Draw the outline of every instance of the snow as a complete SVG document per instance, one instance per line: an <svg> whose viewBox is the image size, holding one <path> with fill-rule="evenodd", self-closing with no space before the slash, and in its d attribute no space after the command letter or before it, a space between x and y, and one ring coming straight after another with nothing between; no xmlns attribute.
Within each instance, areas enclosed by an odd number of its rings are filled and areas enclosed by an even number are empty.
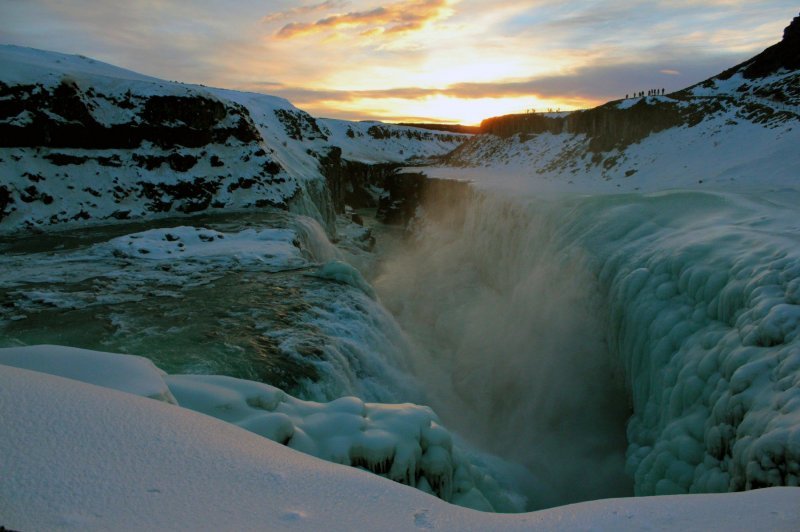
<svg viewBox="0 0 800 532"><path fill-rule="evenodd" d="M494 515L451 506L424 493L357 470L311 458L232 425L182 408L71 380L0 365L0 418L4 436L0 441L0 514L6 527L23 530L81 529L259 530L360 529L403 530L435 529L470 530L591 529L595 530L710 529L746 530L751 529L792 530L800 517L800 489L778 488L737 494L604 500L528 514Z"/></svg>
<svg viewBox="0 0 800 532"><path fill-rule="evenodd" d="M303 294L310 306L300 321L331 341L318 363L327 378L307 385L308 395L321 399L340 398L342 390L382 400L415 388L401 366L406 353L444 424L540 474L551 469L559 473L528 490L546 504L550 492L625 492L624 464L636 494L660 497L598 501L516 516L491 516L454 507L421 493L425 490L468 507L517 508L520 500L496 479L519 481L500 464L467 450L427 407L370 403L347 396L325 404L300 401L266 385L223 377L164 376L147 360L52 346L0 350L0 363L82 379L86 384L13 368L0 367L0 515L4 526L23 529L81 528L518 529L795 529L800 516L798 488L764 489L742 494L670 496L664 494L730 491L800 483L800 260L796 211L799 140L796 104L779 104L750 92L741 95L739 108L726 99L744 86L740 75L690 88L689 97L721 105L697 124L670 128L609 152L590 153L586 137L571 134L474 138L456 161L471 168L428 167L429 176L472 181L476 188L463 227L439 227L424 219L414 254L402 248L373 288L324 238L318 157L336 145L344 157L365 162L396 162L445 153L465 138L377 124L314 119L280 98L164 82L82 58L13 47L0 47L0 69L4 83L40 83L54 88L64 77L107 95L198 95L246 107L262 139L256 146L214 146L198 160L194 176L212 173L211 154L230 161L215 196L228 208L254 207L256 198L282 204L317 220L290 228L227 230L182 226L144 231L96 244L88 255L125 261L129 269L107 275L137 289L123 297L143 298L151 289L147 280L202 286L226 268L261 267L270 272L315 265L319 286ZM3 148L0 157L16 193L36 184L39 197L16 204L3 229L64 223L84 211L97 218L153 216L132 189L115 199L114 186L189 183L165 167L132 169L133 154L125 150L102 150L130 172L102 163L98 150L56 150L89 159L80 165L54 165L32 148ZM121 294L66 294L45 285L11 293L21 313L37 304L65 308ZM5 288L22 279L52 281L73 271L45 269L46 262L8 255L1 260L13 270ZM250 189L239 185L253 165L250 156L280 163L280 180ZM417 491L295 452L268 439L338 462L364 466L415 485ZM95 97L92 115L105 124L125 123L135 114ZM785 114L763 123L744 115L749 104L765 105ZM91 384L182 404L223 419L224 423L185 409L96 387ZM422 335L409 344L381 301ZM293 333L270 331L283 350L304 340ZM144 143L141 155L164 157L172 153ZM784 71L762 81L764 86L792 81ZM677 101L667 96L645 98L648 105ZM24 125L32 118L23 112L8 123ZM179 149L177 155L200 156L200 150ZM169 275L151 266L166 264L175 269ZM617 103L624 110L642 99Z"/></svg>
<svg viewBox="0 0 800 532"><path fill-rule="evenodd" d="M163 379L164 372L158 369L149 359L132 355L123 355L62 346L39 345L10 348L0 348L0 364L51 374L175 404L177 402Z"/></svg>
<svg viewBox="0 0 800 532"><path fill-rule="evenodd" d="M521 512L525 507L525 499L504 482L488 461L479 457L472 464L470 452L453 443L452 437L429 408L410 404L387 404L365 403L354 397L342 397L328 403L318 403L298 400L273 387L264 384L221 376L173 375L165 379L181 406L219 418L305 453L332 462L359 467L404 484L427 490L444 500L486 511Z"/></svg>
<svg viewBox="0 0 800 532"><path fill-rule="evenodd" d="M628 110L635 106L676 106L694 113L683 124L652 133L634 143L604 151L592 151L586 135L567 133L555 134L515 135L508 138L486 135L475 137L451 156L450 165L418 169L431 177L472 181L479 189L505 193L510 196L538 196L561 197L565 195L649 193L667 190L758 191L797 187L800 164L796 154L800 139L800 108L787 88L796 85L798 73L782 71L762 79L747 80L738 72L726 80L717 77L672 95L631 98L603 106L594 111L600 115L603 109ZM609 114L608 120L619 119Z"/></svg>
<svg viewBox="0 0 800 532"><path fill-rule="evenodd" d="M188 97L222 103L226 113L214 123L213 130L228 139L193 147L159 147L146 140L136 147L97 149L10 146L0 148L0 170L3 174L2 186L12 201L0 210L0 233L16 232L33 227L86 225L92 223L191 213L204 210L261 208L265 205L281 207L314 218L324 225L333 223L330 207L325 205L322 190L326 183L318 161L333 149L340 148L345 158L370 162L396 162L447 153L469 136L375 123L367 124L315 119L282 98L155 79L83 57L12 46L0 46L0 82L12 88L30 86L21 92L54 91L63 81L76 88L76 97L100 126L132 127L143 122L145 105L152 97ZM225 133L237 128L241 119L254 128L260 138L244 143ZM3 125L19 127L32 123L30 110L4 120ZM177 156L193 162L187 170L178 171L166 159ZM65 123L70 120L46 108L36 109L56 122ZM184 125L178 118L158 124L163 127L178 129ZM380 128L381 135L369 135L372 127ZM65 164L57 160L65 156L73 159Z"/></svg>
<svg viewBox="0 0 800 532"><path fill-rule="evenodd" d="M28 84L34 79L46 80L53 85L57 85L65 74L72 76L79 75L94 78L104 78L108 82L117 81L155 83L160 80L79 55L71 55L11 45L3 45L0 49L0 69L3 73L3 81L8 84Z"/></svg>
<svg viewBox="0 0 800 532"><path fill-rule="evenodd" d="M107 245L111 247L115 256L157 261L162 260L179 261L183 260L232 262L242 265L254 262L273 271L304 267L308 261L302 256L300 243L295 232L289 229L248 229L235 233L225 233L210 229L185 226L163 229L155 229L123 236L110 240Z"/></svg>
<svg viewBox="0 0 800 532"><path fill-rule="evenodd" d="M610 170L590 163L592 153L570 159L571 165L561 165L566 153L576 149L579 156L586 148L588 141L581 135L542 133L527 141L513 139L509 141L490 136L481 139L474 156L468 158L478 166L472 168L434 167L415 168L431 177L472 181L478 188L516 195L612 194L680 189L725 191L796 187L800 164L795 154L800 141L800 128L792 120L769 129L762 125L743 122L732 123L733 116L724 115L704 122L692 128L683 126L655 133L621 151L614 151L602 154L602 160L617 158Z"/></svg>
<svg viewBox="0 0 800 532"><path fill-rule="evenodd" d="M616 108L621 110L628 109L642 102L648 105L652 105L660 103L674 103L676 101L666 96L644 96L642 97L634 97L625 99L619 102L616 106Z"/></svg>

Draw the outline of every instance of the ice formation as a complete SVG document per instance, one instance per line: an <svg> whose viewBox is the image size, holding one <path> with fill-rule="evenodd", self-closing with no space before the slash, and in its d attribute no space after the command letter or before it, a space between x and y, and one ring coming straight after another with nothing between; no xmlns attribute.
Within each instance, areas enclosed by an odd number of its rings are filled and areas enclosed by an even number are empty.
<svg viewBox="0 0 800 532"><path fill-rule="evenodd" d="M733 491L779 485L797 486L800 479L800 388L800 268L794 194L785 192L754 199L734 195L673 193L646 197L600 212L589 202L595 225L580 240L604 253L598 255L599 281L606 288L610 312L609 335L610 348L624 363L634 411L628 426L628 471L634 476L637 495Z"/></svg>
<svg viewBox="0 0 800 532"><path fill-rule="evenodd" d="M99 352L67 347L42 345L0 349L0 364L47 373L167 402L217 418L304 453L331 462L360 468L403 484L415 487L449 502L483 511L520 512L525 510L525 498L502 472L512 466L490 456L475 452L453 437L430 408L411 404L391 404L365 403L356 397L342 397L328 403L321 403L299 400L274 387L261 383L223 376L193 375L167 375L143 357Z"/></svg>
<svg viewBox="0 0 800 532"><path fill-rule="evenodd" d="M327 403L302 401L266 384L220 376L172 375L164 378L181 406L219 418L305 453L333 462L361 468L390 479L423 490L449 502L485 511L514 512L525 511L525 500L491 469L487 461L460 447L430 408L411 404L389 404L365 403L356 397L343 397Z"/></svg>
<svg viewBox="0 0 800 532"><path fill-rule="evenodd" d="M448 425L468 432L470 425L460 423L465 405L481 419L487 406L494 414L478 432L499 437L492 451L521 460L536 472L560 455L553 448L572 448L586 460L569 484L581 484L580 475L600 463L614 463L614 447L603 447L605 455L589 451L599 442L622 444L623 423L627 422L626 469L638 495L734 491L776 485L796 486L800 477L800 296L800 257L797 234L796 193L784 190L749 195L673 191L648 195L576 197L545 201L519 201L479 192L470 203L462 225L429 222L420 234L416 254L403 249L376 283L381 296L398 314L407 331L428 330L421 340L434 348L418 376L443 393L432 403ZM507 431L523 425L528 449L502 449ZM612 468L597 476L605 482L622 475L621 469ZM568 462L559 471L571 475ZM441 368L438 375L426 363Z"/></svg>
<svg viewBox="0 0 800 532"><path fill-rule="evenodd" d="M308 275L349 285L360 290L373 299L376 297L373 289L356 268L345 262L337 260L327 262L317 269Z"/></svg>

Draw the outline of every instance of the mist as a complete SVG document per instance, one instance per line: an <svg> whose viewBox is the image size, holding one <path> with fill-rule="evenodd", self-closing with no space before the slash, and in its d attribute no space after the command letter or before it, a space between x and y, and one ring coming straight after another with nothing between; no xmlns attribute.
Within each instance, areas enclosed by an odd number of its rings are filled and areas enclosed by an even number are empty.
<svg viewBox="0 0 800 532"><path fill-rule="evenodd" d="M412 367L416 377L429 395L428 400L445 424L482 449L525 467L535 480L527 486L530 510L579 501L632 495L632 480L625 473L625 422L631 414L621 369L610 357L605 335L607 329L601 296L579 248L566 245L557 237L557 204L542 202L524 204L471 192L461 201L430 198L412 236L389 251L373 283L382 301L396 317L413 341Z"/></svg>

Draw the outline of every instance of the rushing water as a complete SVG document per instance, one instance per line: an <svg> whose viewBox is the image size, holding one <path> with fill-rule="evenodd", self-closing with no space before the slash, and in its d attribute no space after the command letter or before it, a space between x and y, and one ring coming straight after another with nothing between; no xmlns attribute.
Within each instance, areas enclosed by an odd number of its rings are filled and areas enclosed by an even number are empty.
<svg viewBox="0 0 800 532"><path fill-rule="evenodd" d="M475 193L464 206L430 208L413 244L390 254L375 284L383 300L423 349L411 350L415 371L445 423L492 452L524 465L546 484L529 490L534 506L634 493L642 495L737 490L798 483L800 420L796 407L800 398L800 230L795 190L746 194L677 191L654 194L613 195L542 200Z"/></svg>
<svg viewBox="0 0 800 532"><path fill-rule="evenodd" d="M197 217L84 229L4 241L0 290L0 342L4 346L47 343L147 356L168 373L222 374L270 383L302 397L326 400L350 394L377 401L419 398L415 385L403 370L404 339L392 318L374 300L352 286L311 276L319 264L338 255L314 220L279 212ZM231 236L255 228L286 228L296 233L301 258L288 265L267 264L257 260L232 260L220 254L182 258L122 255L113 243L127 235L139 235L156 228L203 227Z"/></svg>
<svg viewBox="0 0 800 532"><path fill-rule="evenodd" d="M452 205L429 205L413 236L375 225L379 245L370 253L362 228L342 224L336 248L313 219L281 212L239 213L126 224L7 239L0 242L0 346L49 343L147 356L168 373L222 374L270 383L304 399L328 400L350 394L372 401L430 404L450 428L478 446L518 465L505 473L528 495L530 509L601 497L740 489L790 482L796 427L790 408L800 384L800 261L795 192L758 196L688 192L533 200L478 193Z"/></svg>

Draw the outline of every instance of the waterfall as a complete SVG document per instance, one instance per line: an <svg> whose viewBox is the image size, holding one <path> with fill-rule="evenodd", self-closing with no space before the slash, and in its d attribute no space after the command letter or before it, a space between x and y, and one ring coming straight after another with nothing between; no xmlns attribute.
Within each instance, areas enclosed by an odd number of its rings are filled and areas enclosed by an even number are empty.
<svg viewBox="0 0 800 532"><path fill-rule="evenodd" d="M417 343L412 366L444 423L487 450L526 466L544 485L531 487L534 506L629 494L632 486L637 495L732 491L777 485L797 485L800 480L800 437L796 405L800 386L800 262L794 193L738 195L674 191L663 193L539 199L502 197L494 193L474 193L465 206L427 205L414 238L392 251L375 283L379 296Z"/></svg>
<svg viewBox="0 0 800 532"><path fill-rule="evenodd" d="M413 363L416 375L431 394L431 402L446 424L486 449L525 466L545 484L531 487L534 507L631 494L631 483L624 473L624 424L630 414L618 363L608 352L603 304L595 277L580 246L564 249L556 237L560 205L521 203L475 192L463 209L428 209L414 240L391 253L375 283L381 298L418 343Z"/></svg>

